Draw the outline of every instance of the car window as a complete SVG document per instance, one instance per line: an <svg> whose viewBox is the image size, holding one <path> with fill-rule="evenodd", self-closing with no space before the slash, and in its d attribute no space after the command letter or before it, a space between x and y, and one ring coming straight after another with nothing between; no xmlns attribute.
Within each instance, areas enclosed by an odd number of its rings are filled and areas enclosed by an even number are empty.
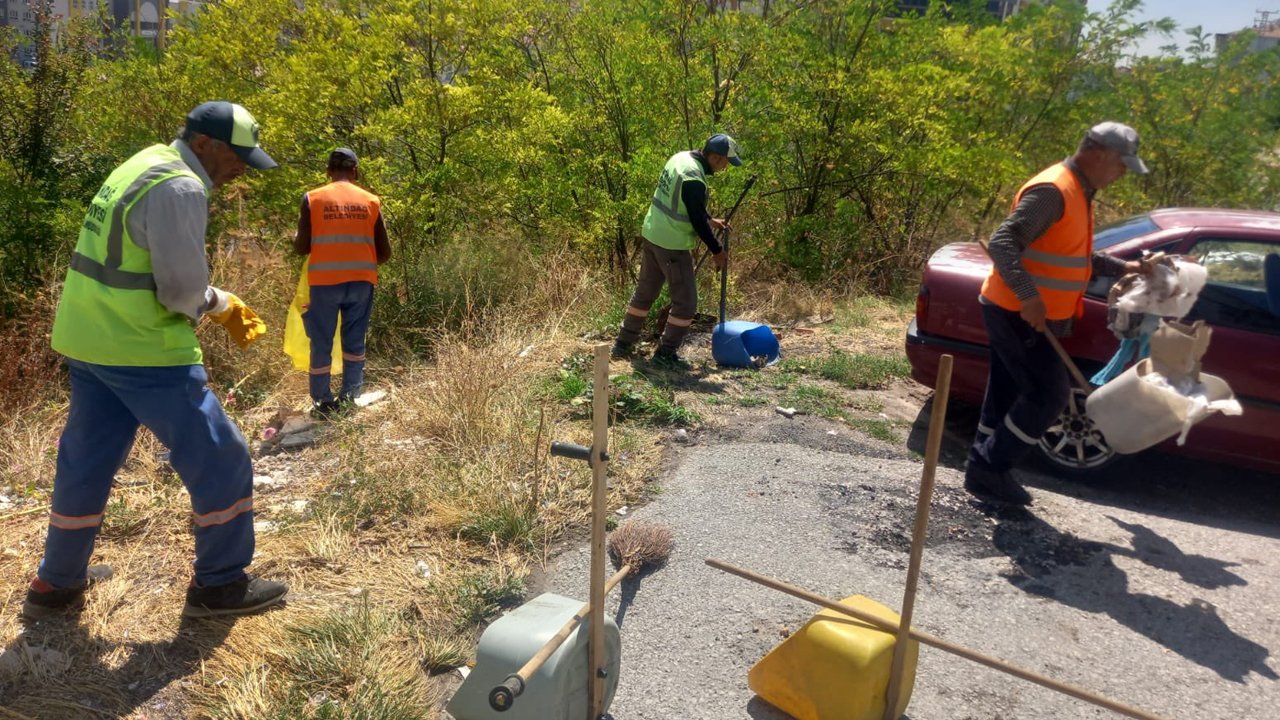
<svg viewBox="0 0 1280 720"><path fill-rule="evenodd" d="M1151 219L1148 215L1139 215L1103 227L1095 231L1094 238L1094 250L1099 251L1137 237L1155 232L1160 229Z"/></svg>
<svg viewBox="0 0 1280 720"><path fill-rule="evenodd" d="M1191 319L1203 319L1211 324L1273 334L1280 334L1280 318L1270 312L1266 299L1263 263L1266 255L1280 248L1280 244L1251 240L1203 238L1196 241L1189 252L1208 270L1208 280L1191 314Z"/></svg>
<svg viewBox="0 0 1280 720"><path fill-rule="evenodd" d="M1280 245L1262 242L1248 241L1203 239L1196 242L1190 251L1208 271L1210 281L1222 285L1227 285L1243 289L1265 290L1265 283L1263 277L1263 264L1265 256L1280 249Z"/></svg>

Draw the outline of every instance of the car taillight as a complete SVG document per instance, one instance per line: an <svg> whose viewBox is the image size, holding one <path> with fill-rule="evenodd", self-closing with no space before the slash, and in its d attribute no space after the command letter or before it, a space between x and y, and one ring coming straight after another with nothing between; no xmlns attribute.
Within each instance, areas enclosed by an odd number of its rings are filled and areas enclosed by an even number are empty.
<svg viewBox="0 0 1280 720"><path fill-rule="evenodd" d="M917 325L922 325L926 317L929 304L929 291L928 287L922 284L919 290L916 301L916 311Z"/></svg>

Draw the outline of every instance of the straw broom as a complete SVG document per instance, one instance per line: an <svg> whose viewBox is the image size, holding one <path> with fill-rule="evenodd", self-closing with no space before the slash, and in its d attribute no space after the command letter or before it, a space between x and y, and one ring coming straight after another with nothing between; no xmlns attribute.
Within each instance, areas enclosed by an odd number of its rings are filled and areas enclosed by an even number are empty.
<svg viewBox="0 0 1280 720"><path fill-rule="evenodd" d="M605 596L629 575L637 575L648 569L659 567L666 562L674 546L674 541L670 528L664 525L639 521L629 521L609 535L607 543L609 555L617 571L607 582L604 589ZM490 692L489 701L492 709L502 712L510 708L516 698L523 692L528 681L590 614L591 604L587 602L528 662Z"/></svg>

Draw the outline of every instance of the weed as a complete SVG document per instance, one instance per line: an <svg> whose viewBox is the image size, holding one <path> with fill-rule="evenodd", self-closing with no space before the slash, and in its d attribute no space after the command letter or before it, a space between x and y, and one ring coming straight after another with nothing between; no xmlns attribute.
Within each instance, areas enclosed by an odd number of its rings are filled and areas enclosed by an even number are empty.
<svg viewBox="0 0 1280 720"><path fill-rule="evenodd" d="M798 373L787 367L779 367L779 371L774 373L769 373L764 375L764 384L768 387L779 390L784 390L792 386L798 379Z"/></svg>
<svg viewBox="0 0 1280 720"><path fill-rule="evenodd" d="M566 370L559 369L557 382L553 385L552 395L555 399L565 402L569 402L581 396L591 389L591 381L586 377L580 374Z"/></svg>
<svg viewBox="0 0 1280 720"><path fill-rule="evenodd" d="M799 384L784 396L782 402L787 405L793 406L804 412L829 417L843 417L844 413L840 406L839 397L833 393L815 385Z"/></svg>
<svg viewBox="0 0 1280 720"><path fill-rule="evenodd" d="M469 658L471 649L471 642L463 638L451 636L444 637L421 637L419 643L422 668L429 673L435 674L453 669L466 664Z"/></svg>
<svg viewBox="0 0 1280 720"><path fill-rule="evenodd" d="M895 425L893 421L878 419L852 418L847 421L854 428L872 437L888 443L896 443L897 439L894 429Z"/></svg>
<svg viewBox="0 0 1280 720"><path fill-rule="evenodd" d="M282 720L297 718L332 719L358 717L373 720L424 720L433 716L430 692L419 669L412 630L398 614L370 608L366 601L356 608L339 608L322 615L308 614L286 626L267 630L274 640L268 650L238 668L239 673L223 675L216 688L202 698L199 716L222 720L255 717ZM226 661L217 657L215 664Z"/></svg>
<svg viewBox="0 0 1280 720"><path fill-rule="evenodd" d="M700 421L701 417L695 412L681 405L676 401L672 390L655 385L643 377L633 374L610 376L611 404L617 419L639 419L680 426L691 426Z"/></svg>
<svg viewBox="0 0 1280 720"><path fill-rule="evenodd" d="M536 532L538 528L538 520L535 508L526 503L517 502L509 498L504 498L494 506L476 513L465 520L459 529L461 537L485 544L492 540L524 550L533 550L536 545Z"/></svg>
<svg viewBox="0 0 1280 720"><path fill-rule="evenodd" d="M103 539L121 539L138 535L147 527L149 519L146 513L138 509L122 498L113 498L109 503L104 516L104 523L101 529Z"/></svg>
<svg viewBox="0 0 1280 720"><path fill-rule="evenodd" d="M820 376L854 389L877 389L885 387L892 379L910 376L910 366L905 357L849 353L837 350L820 361L817 369Z"/></svg>
<svg viewBox="0 0 1280 720"><path fill-rule="evenodd" d="M904 356L889 356L874 354L851 353L833 348L831 354L818 358L811 358L803 361L791 359L785 360L779 365L784 372L793 373L814 374L852 389L882 389L894 378L910 376L910 364Z"/></svg>
<svg viewBox="0 0 1280 720"><path fill-rule="evenodd" d="M743 407L759 407L768 404L768 398L758 395L745 395L737 398L737 404Z"/></svg>
<svg viewBox="0 0 1280 720"><path fill-rule="evenodd" d="M504 608L514 607L522 597L524 586L523 579L515 575L510 575L497 568L486 568L466 574L452 590L451 600L454 610L455 621L460 628L464 628L481 624Z"/></svg>

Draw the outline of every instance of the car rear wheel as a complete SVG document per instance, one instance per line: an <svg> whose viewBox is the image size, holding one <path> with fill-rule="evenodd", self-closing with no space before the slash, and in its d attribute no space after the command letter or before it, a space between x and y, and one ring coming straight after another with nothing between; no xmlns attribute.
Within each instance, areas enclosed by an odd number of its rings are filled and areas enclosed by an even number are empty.
<svg viewBox="0 0 1280 720"><path fill-rule="evenodd" d="M1066 408L1060 417L1043 435L1039 443L1041 458L1049 468L1070 475L1087 475L1115 461L1117 456L1085 411L1086 394L1078 389L1073 389Z"/></svg>

